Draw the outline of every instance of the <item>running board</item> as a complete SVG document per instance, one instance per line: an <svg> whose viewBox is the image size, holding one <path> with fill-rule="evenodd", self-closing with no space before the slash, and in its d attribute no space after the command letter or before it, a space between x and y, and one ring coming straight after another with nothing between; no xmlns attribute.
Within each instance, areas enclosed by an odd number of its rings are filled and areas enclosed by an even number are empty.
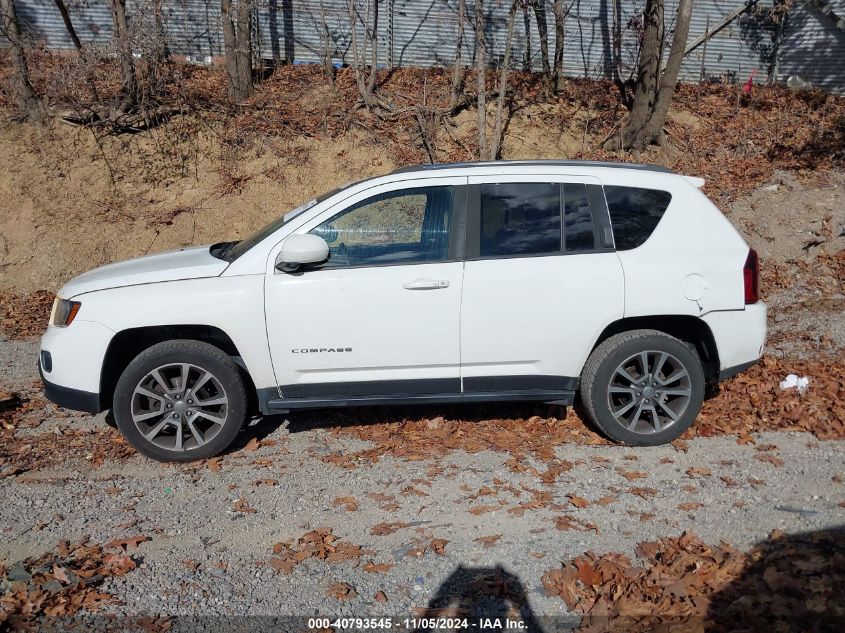
<svg viewBox="0 0 845 633"><path fill-rule="evenodd" d="M266 405L269 412L276 412L297 409L312 409L338 407L393 405L476 403L491 402L542 402L558 405L570 405L574 402L575 392L568 390L519 390L512 391L432 394L405 394L374 396L345 396L310 398L279 398L266 400Z"/></svg>

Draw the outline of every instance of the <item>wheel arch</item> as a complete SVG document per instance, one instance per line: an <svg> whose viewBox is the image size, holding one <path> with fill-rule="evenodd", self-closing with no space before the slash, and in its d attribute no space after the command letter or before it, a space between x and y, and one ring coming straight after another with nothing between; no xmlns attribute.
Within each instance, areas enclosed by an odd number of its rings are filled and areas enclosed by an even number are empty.
<svg viewBox="0 0 845 633"><path fill-rule="evenodd" d="M182 324L178 325L145 326L120 330L109 342L102 366L100 381L100 401L102 410L111 408L114 392L119 378L131 361L140 353L153 345L170 340L183 339L201 341L215 346L231 357L240 368L250 402L250 408L258 405L254 401L256 392L254 383L237 347L231 337L219 327L199 324Z"/></svg>
<svg viewBox="0 0 845 633"><path fill-rule="evenodd" d="M688 315L657 315L621 318L607 325L593 345L590 354L603 342L612 336L629 331L644 329L656 330L667 334L694 346L702 362L705 378L709 383L718 380L720 364L718 349L711 329L707 323L700 318Z"/></svg>

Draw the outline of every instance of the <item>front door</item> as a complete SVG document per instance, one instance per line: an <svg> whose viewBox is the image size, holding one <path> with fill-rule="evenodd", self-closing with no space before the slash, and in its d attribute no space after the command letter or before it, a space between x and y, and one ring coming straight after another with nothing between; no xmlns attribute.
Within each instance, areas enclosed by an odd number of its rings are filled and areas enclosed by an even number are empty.
<svg viewBox="0 0 845 633"><path fill-rule="evenodd" d="M574 391L584 362L603 327L624 315L624 281L622 267L614 249L600 183L591 177L533 176L498 177L470 177L465 275L461 319L462 376L464 394L537 392L561 393Z"/></svg>
<svg viewBox="0 0 845 633"><path fill-rule="evenodd" d="M268 335L272 360L282 400L315 400L374 399L387 395L412 399L427 394L456 394L460 392L460 304L463 274L456 228L465 211L466 178L427 178L375 187L355 195L303 226L298 232L321 235L330 245L330 260L319 269L292 274L278 272L268 276L265 294Z"/></svg>

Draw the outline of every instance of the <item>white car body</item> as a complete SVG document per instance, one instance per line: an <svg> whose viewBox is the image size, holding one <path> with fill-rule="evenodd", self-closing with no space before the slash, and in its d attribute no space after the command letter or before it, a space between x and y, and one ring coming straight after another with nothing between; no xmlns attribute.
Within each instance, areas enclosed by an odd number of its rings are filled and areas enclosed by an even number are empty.
<svg viewBox="0 0 845 633"><path fill-rule="evenodd" d="M703 181L644 166L560 161L525 161L432 166L399 171L349 186L303 210L230 263L210 255L209 247L194 247L104 266L73 279L59 290L59 297L81 303L69 327L49 326L41 341L41 368L48 397L61 404L90 412L108 408L117 377L143 341L208 331L249 374L263 413L296 408L389 402L528 400L571 402L587 358L604 335L631 327L690 327L699 334L713 382L753 364L761 356L766 330L766 306L763 302L745 303L743 269L750 252L743 238L699 189ZM306 233L352 205L394 190L433 186L455 186L455 208L466 203L482 183L574 183L589 185L597 247L591 252L542 256L466 257L466 236L454 233L473 230L470 211L455 215L449 239L460 239L459 255L446 261L315 269L293 274L277 270L277 259L287 237ZM599 219L602 186L629 186L669 192L671 201L646 242L630 250L616 250L608 220ZM130 344L132 355L116 349Z"/></svg>

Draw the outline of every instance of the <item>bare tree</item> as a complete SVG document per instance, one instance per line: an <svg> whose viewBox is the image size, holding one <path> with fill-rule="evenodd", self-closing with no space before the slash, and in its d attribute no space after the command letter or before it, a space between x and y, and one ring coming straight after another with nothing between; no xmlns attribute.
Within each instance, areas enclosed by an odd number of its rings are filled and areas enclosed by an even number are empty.
<svg viewBox="0 0 845 633"><path fill-rule="evenodd" d="M156 61L158 65L165 63L170 57L170 51L167 33L167 29L164 16L163 0L153 0L153 4L155 35L155 51Z"/></svg>
<svg viewBox="0 0 845 633"><path fill-rule="evenodd" d="M27 119L34 120L41 118L42 114L41 102L30 81L28 68L19 26L14 0L0 0L0 9L2 9L2 33L11 45L14 70L15 89L17 97L19 110Z"/></svg>
<svg viewBox="0 0 845 633"><path fill-rule="evenodd" d="M464 70L463 66L462 53L465 31L465 0L459 0L458 5L458 29L455 56L452 72L450 102L450 110L454 112L459 106L462 100L464 77Z"/></svg>
<svg viewBox="0 0 845 633"><path fill-rule="evenodd" d="M121 66L122 84L122 95L121 110L128 112L137 108L138 102L138 85L131 42L126 14L126 0L111 0L114 36L115 43L117 48Z"/></svg>
<svg viewBox="0 0 845 633"><path fill-rule="evenodd" d="M85 51L73 24L64 0L53 0L56 6L64 23L66 30L76 49L83 66L83 70L86 87L92 102L97 102L99 98L98 94L89 65L85 63Z"/></svg>
<svg viewBox="0 0 845 633"><path fill-rule="evenodd" d="M228 96L233 102L238 103L250 97L254 91L252 68L252 49L250 15L251 11L251 0L221 0L222 21L228 85Z"/></svg>
<svg viewBox="0 0 845 633"><path fill-rule="evenodd" d="M479 152L479 159L486 159L488 154L487 149L486 118L486 55L485 20L483 10L483 0L475 0L475 9L476 61L477 87L477 109Z"/></svg>
<svg viewBox="0 0 845 633"><path fill-rule="evenodd" d="M493 136L489 159L495 160L501 157L505 126L504 117L504 109L507 92L507 84L512 46L516 10L520 0L514 0L511 5L509 13L505 44L505 50L501 66L497 88L497 102Z"/></svg>
<svg viewBox="0 0 845 633"><path fill-rule="evenodd" d="M362 18L359 13L356 0L348 0L348 6L353 64L357 86L365 107L382 105L380 101L375 95L375 88L377 76L378 52L378 0L366 0L366 15ZM363 24L365 40L363 50L360 50L357 29L359 21ZM365 60L369 51L369 74L364 73Z"/></svg>
<svg viewBox="0 0 845 633"><path fill-rule="evenodd" d="M553 67L553 91L556 93L561 90L563 81L563 61L565 38L565 24L566 18L572 6L572 2L568 8L564 7L564 0L554 0L553 5L553 10L555 22L555 45Z"/></svg>
<svg viewBox="0 0 845 633"><path fill-rule="evenodd" d="M547 94L553 91L554 87L551 67L550 62L548 40L548 26L546 18L546 10L545 0L528 0L533 8L538 30L542 68L542 76L544 89Z"/></svg>
<svg viewBox="0 0 845 633"><path fill-rule="evenodd" d="M691 19L692 0L679 0L672 47L665 69L661 72L662 51L665 43L664 0L647 0L644 17L644 30L639 56L636 82L634 87L633 102L629 116L619 135L607 140L607 146L641 150L651 144L661 144L663 140L663 129L683 58Z"/></svg>
<svg viewBox="0 0 845 633"><path fill-rule="evenodd" d="M612 0L612 22L611 43L613 80L619 92L621 101L626 108L630 109L633 105L633 99L630 87L631 82L629 77L627 81L622 79L621 73L622 69L622 47L621 24L621 0Z"/></svg>

